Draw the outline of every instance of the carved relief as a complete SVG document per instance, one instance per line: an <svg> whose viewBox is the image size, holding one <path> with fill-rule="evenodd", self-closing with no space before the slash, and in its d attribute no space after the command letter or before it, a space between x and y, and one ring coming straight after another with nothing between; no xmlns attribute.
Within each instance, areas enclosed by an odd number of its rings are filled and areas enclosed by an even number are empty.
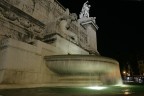
<svg viewBox="0 0 144 96"><path fill-rule="evenodd" d="M51 33L52 32L59 32L62 36L71 41L77 43L77 42L80 37L77 37L81 35L79 35L78 30L79 30L75 23L77 23L77 15L74 13L70 14L68 9L63 13L62 9L58 4L54 6L54 5L51 1L51 4L50 1L46 1L42 0L43 1L36 1L43 3L48 2L50 3L48 4L52 6L48 6L47 4L43 5L44 6L48 7L46 8L54 8L54 17L58 17L56 19L51 22L50 21L46 30L44 27L39 26L39 24L35 23L31 20L30 19L27 15L28 14L23 14L23 16L18 14L17 13L16 11L8 10L4 9L0 7L0 11L2 14L4 18L8 19L8 20L23 29L23 33L18 32L14 30L11 30L7 31L6 36L12 38L13 38L30 43L31 42L33 42L35 38L42 38L46 35ZM6 0L4 1L11 2L12 2L14 6L14 4L19 4L16 6L20 6L22 3L21 8L23 11L29 9L27 3L29 1L32 5L32 1L34 4L34 1L33 0L22 0L24 1L18 0ZM84 36L82 37L81 38L83 43L86 41L85 36ZM57 9L58 7L59 9L59 10ZM43 31L45 30L46 32ZM51 10L53 9L49 9ZM26 34L23 34L24 33Z"/></svg>
<svg viewBox="0 0 144 96"><path fill-rule="evenodd" d="M35 19L24 13L21 13L22 15L16 13L20 10L16 11L18 10L14 8L15 9L14 11L9 9L9 8L6 7L8 6L2 7L4 6L0 6L0 17L4 22L2 20L1 22L5 23L5 21L6 20L9 26L3 26L0 30L1 34L0 32L0 39L3 38L11 38L26 42L28 43L33 42L36 37L42 38L43 36L44 24ZM20 31L13 30L16 28L20 27ZM10 0L6 0L7 2L9 1L10 3ZM10 7L13 8L13 7L14 6Z"/></svg>
<svg viewBox="0 0 144 96"><path fill-rule="evenodd" d="M53 2L52 4L51 2L49 6L50 10L48 11L52 11L54 8Z"/></svg>
<svg viewBox="0 0 144 96"><path fill-rule="evenodd" d="M19 17L17 15L9 10L4 9L1 7L0 6L0 11L1 13L4 17L13 21L17 19Z"/></svg>
<svg viewBox="0 0 144 96"><path fill-rule="evenodd" d="M35 4L34 0L20 0L19 6L18 7L23 10L23 11L27 13L32 14L34 10Z"/></svg>
<svg viewBox="0 0 144 96"><path fill-rule="evenodd" d="M5 13L3 10L3 16L7 18L8 19L12 20L13 21L17 19L18 17L16 14L10 11L6 10Z"/></svg>
<svg viewBox="0 0 144 96"><path fill-rule="evenodd" d="M35 7L35 0L3 0L5 1L20 9L25 12L31 15L32 15L33 12Z"/></svg>
<svg viewBox="0 0 144 96"><path fill-rule="evenodd" d="M43 30L41 27L37 26L33 26L33 30L38 33L41 33Z"/></svg>
<svg viewBox="0 0 144 96"><path fill-rule="evenodd" d="M4 11L4 10L1 6L0 9L0 16Z"/></svg>
<svg viewBox="0 0 144 96"><path fill-rule="evenodd" d="M51 22L47 25L48 27L46 30L48 34L53 33L59 33L61 36L74 43L77 43L77 34L73 33L75 32L70 31L70 24L71 26L72 22L76 22L77 18L77 15L74 13L70 14L69 11L69 9L66 9L65 13L61 16L59 16L59 17L54 20L56 21Z"/></svg>
<svg viewBox="0 0 144 96"><path fill-rule="evenodd" d="M26 19L21 17L18 19L21 25L27 28L31 27L31 23Z"/></svg>
<svg viewBox="0 0 144 96"><path fill-rule="evenodd" d="M8 40L9 39L4 39L0 41L0 49L1 49L6 46L7 46Z"/></svg>
<svg viewBox="0 0 144 96"><path fill-rule="evenodd" d="M19 0L3 0L13 5L18 5L20 3Z"/></svg>

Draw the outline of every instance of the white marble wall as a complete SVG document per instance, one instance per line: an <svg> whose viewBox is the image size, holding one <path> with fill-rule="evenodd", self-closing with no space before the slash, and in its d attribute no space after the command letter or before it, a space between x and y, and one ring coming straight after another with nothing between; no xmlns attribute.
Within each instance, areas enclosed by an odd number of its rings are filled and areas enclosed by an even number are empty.
<svg viewBox="0 0 144 96"><path fill-rule="evenodd" d="M59 36L57 36L58 40L59 41L55 43L55 46L44 43L40 41L35 41L35 44L33 45L28 44L23 42L12 39L9 39L5 40L5 43L3 47L1 45L0 56L0 83L10 83L14 84L15 82L16 84L23 83L21 84L30 83L49 83L52 81L56 81L56 75L54 75L54 73L49 70L45 64L44 56L54 55L65 54L69 54L67 53L74 54L88 54L88 53L74 44L68 41L67 41Z"/></svg>

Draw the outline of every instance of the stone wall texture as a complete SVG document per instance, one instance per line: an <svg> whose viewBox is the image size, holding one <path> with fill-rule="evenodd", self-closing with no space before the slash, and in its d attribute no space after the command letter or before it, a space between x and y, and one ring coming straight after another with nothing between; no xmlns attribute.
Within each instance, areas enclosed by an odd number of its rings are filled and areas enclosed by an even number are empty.
<svg viewBox="0 0 144 96"><path fill-rule="evenodd" d="M84 27L78 21L76 13L70 13L68 9L64 8L57 0L1 0L0 3L0 84L52 84L56 86L61 84L62 86L76 84L78 85L83 84L88 84L89 77L85 76L62 76L59 74L54 73L51 69L46 66L46 62L49 63L45 59L46 56L57 55L74 55L72 54L87 55L91 54L95 55L99 55L97 50L96 31L94 27L95 23L93 22L92 18L88 18L86 23L86 18L80 21L85 23ZM91 78L97 81L92 82L101 84L101 82L97 76ZM87 23L90 21L91 23ZM114 76L116 75L111 75ZM74 79L71 78L76 78Z"/></svg>

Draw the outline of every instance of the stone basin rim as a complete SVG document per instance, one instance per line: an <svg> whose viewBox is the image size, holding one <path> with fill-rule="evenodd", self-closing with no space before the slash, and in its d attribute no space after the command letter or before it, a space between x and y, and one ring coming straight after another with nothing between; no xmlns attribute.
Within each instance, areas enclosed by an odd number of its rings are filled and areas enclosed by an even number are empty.
<svg viewBox="0 0 144 96"><path fill-rule="evenodd" d="M111 58L98 55L81 55L74 54L70 55L54 55L46 56L43 58L47 61L53 61L57 60L55 61L69 60L79 60L92 61L106 62L110 62L115 64L119 64L119 62L114 59Z"/></svg>

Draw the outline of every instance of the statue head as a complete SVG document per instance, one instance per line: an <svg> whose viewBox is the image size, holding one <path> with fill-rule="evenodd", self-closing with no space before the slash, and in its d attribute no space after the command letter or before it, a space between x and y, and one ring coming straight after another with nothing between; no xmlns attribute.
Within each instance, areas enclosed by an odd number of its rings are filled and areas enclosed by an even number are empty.
<svg viewBox="0 0 144 96"><path fill-rule="evenodd" d="M77 14L75 13L73 13L69 16L71 16L71 20L74 21L78 20L77 19Z"/></svg>
<svg viewBox="0 0 144 96"><path fill-rule="evenodd" d="M70 13L68 7L65 12L65 16L66 14L68 17L69 13Z"/></svg>

